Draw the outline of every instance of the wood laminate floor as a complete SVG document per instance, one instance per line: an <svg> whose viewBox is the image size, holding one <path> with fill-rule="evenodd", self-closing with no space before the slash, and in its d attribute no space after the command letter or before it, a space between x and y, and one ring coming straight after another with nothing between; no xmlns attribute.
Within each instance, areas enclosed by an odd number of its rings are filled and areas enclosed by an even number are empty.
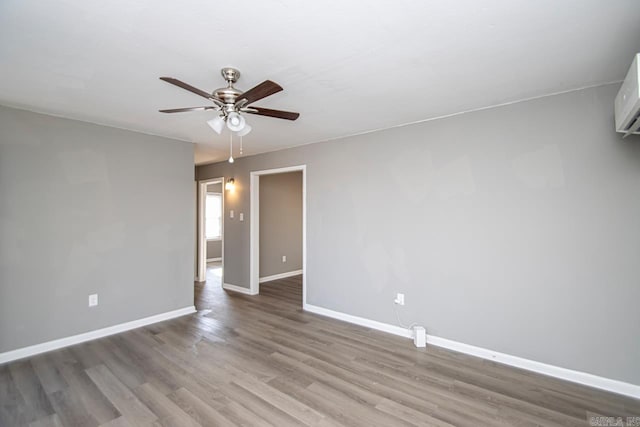
<svg viewBox="0 0 640 427"><path fill-rule="evenodd" d="M327 426L338 425L361 426L533 426L585 426L590 415L640 416L640 401L595 390L437 348L416 349L409 340L301 311L301 276L262 284L260 295L251 297L222 291L213 268L208 283L195 286L199 313L0 366L0 426L131 426L135 425L194 426Z"/></svg>

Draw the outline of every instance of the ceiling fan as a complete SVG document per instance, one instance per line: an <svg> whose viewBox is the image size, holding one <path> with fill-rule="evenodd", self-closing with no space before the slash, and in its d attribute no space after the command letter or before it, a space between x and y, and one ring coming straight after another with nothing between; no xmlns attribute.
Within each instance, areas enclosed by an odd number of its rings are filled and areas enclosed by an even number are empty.
<svg viewBox="0 0 640 427"><path fill-rule="evenodd" d="M244 92L233 86L240 77L240 73L236 68L226 67L220 71L227 83L227 87L215 89L211 94L171 77L159 77L164 81L208 99L214 105L206 106L158 110L163 113L172 113L207 110L215 110L219 112L218 116L207 122L216 133L220 134L225 123L231 131L237 132L240 137L249 133L251 128L246 122L241 113L246 113L291 120L295 120L299 117L299 113L252 106L254 102L283 90L281 86L272 81L267 80Z"/></svg>

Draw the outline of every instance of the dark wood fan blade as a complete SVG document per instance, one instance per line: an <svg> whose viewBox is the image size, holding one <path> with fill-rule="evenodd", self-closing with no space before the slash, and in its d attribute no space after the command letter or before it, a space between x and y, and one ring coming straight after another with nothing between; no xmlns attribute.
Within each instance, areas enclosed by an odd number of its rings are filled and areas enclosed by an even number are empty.
<svg viewBox="0 0 640 427"><path fill-rule="evenodd" d="M215 109L215 107L207 106L203 106L205 107L193 107L183 108L171 109L159 110L159 112L166 113L175 113L182 112L197 111Z"/></svg>
<svg viewBox="0 0 640 427"><path fill-rule="evenodd" d="M166 82L174 85L189 91L210 100L219 105L223 105L222 101L214 97L210 94L200 89L194 87L177 79L170 77L160 77L160 79Z"/></svg>
<svg viewBox="0 0 640 427"><path fill-rule="evenodd" d="M252 106L243 112L253 114L260 115L290 120L295 120L301 115L298 113L264 108Z"/></svg>
<svg viewBox="0 0 640 427"><path fill-rule="evenodd" d="M240 104L244 106L248 105L256 101L264 98L278 92L284 90L281 86L274 82L269 80L267 80L250 89L237 97L236 101L236 105Z"/></svg>

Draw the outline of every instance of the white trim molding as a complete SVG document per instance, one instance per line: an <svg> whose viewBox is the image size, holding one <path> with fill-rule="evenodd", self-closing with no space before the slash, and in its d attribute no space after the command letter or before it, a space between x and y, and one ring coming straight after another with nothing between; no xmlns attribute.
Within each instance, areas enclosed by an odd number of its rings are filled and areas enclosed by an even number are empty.
<svg viewBox="0 0 640 427"><path fill-rule="evenodd" d="M111 326L84 333L79 334L46 342L2 353L0 353L0 364L5 363L70 346L104 337L134 329L167 320L197 312L194 306L189 306L183 308Z"/></svg>
<svg viewBox="0 0 640 427"><path fill-rule="evenodd" d="M439 347L489 360L511 366L583 385L620 394L638 399L640 395L640 385L636 385L583 372L531 360L463 343L427 334L427 343ZM412 331L404 328L340 312L309 304L303 304L303 310L362 326L407 338L413 338Z"/></svg>
<svg viewBox="0 0 640 427"><path fill-rule="evenodd" d="M541 374L588 386L636 398L640 398L640 385L636 385L617 380L607 378L584 372L569 369L499 352L431 335L427 335L427 343L436 346L467 354Z"/></svg>
<svg viewBox="0 0 640 427"><path fill-rule="evenodd" d="M239 293L250 295L257 295L258 293L259 292L255 292L248 288L235 285L226 283L223 284L223 289Z"/></svg>
<svg viewBox="0 0 640 427"><path fill-rule="evenodd" d="M295 276L303 274L303 270L301 269L299 270L291 271L277 274L269 276L261 277L259 279L259 283L262 283L281 279Z"/></svg>
<svg viewBox="0 0 640 427"><path fill-rule="evenodd" d="M206 262L210 262L221 261L222 259L222 257L217 257L213 258L208 258L207 257Z"/></svg>
<svg viewBox="0 0 640 427"><path fill-rule="evenodd" d="M401 327L380 322L340 312L309 304L303 304L303 310L351 323L377 330L408 338L413 338L412 332L409 330Z"/></svg>

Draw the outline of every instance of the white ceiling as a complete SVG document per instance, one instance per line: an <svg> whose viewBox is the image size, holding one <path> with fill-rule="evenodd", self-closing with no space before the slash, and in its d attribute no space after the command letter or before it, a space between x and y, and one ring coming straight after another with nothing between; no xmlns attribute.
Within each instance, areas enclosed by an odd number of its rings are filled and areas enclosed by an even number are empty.
<svg viewBox="0 0 640 427"><path fill-rule="evenodd" d="M277 81L286 90L256 103L260 106L301 112L296 122L247 115L254 130L245 140L245 155L311 143L483 107L622 79L635 52L640 51L640 4L639 0L447 1L310 1L112 0L0 0L0 103L197 143L196 163L222 160L228 156L228 133L218 137L204 122L215 115L214 111L164 115L157 109L208 105L206 100L159 80L158 76L172 76L208 91L224 85L218 69L231 64L243 73L236 87L245 90L266 79Z"/></svg>

